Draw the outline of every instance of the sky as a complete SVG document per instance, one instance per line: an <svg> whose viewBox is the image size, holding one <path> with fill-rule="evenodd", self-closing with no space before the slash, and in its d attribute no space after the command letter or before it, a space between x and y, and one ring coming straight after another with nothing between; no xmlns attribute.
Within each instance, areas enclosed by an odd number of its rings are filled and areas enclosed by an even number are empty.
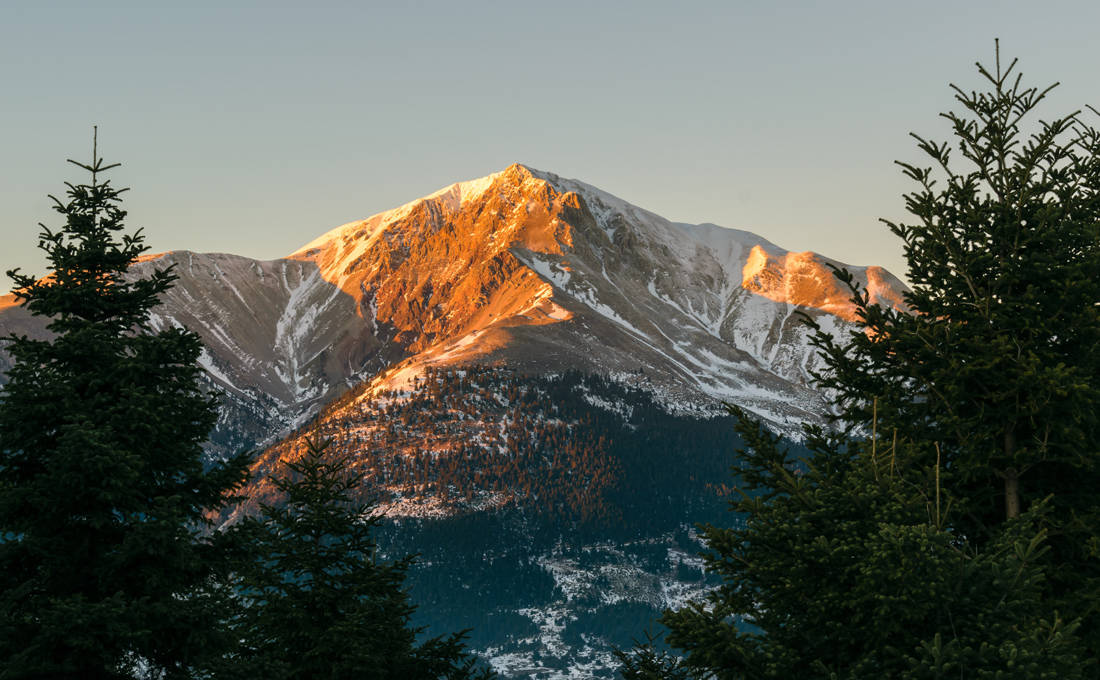
<svg viewBox="0 0 1100 680"><path fill-rule="evenodd" d="M1017 56L1026 82L1041 86L1061 81L1042 111L1047 118L1100 103L1099 2L1030 2L763 2L625 2L261 2L43 2L0 3L0 273L16 267L39 275L47 270L37 245L38 223L60 225L47 194L63 195L65 182L85 179L66 159L89 159L93 124L98 126L101 156L124 165L110 176L125 193L129 229L142 228L152 251L185 249L271 259L284 256L332 228L402 204L454 182L485 176L514 162L582 180L677 222L711 222L752 231L791 251L813 250L853 265L879 264L904 277L902 245L878 219L905 219L903 194L913 189L893 161L922 161L909 132L944 140L950 132L938 113L955 108L949 83L980 89L975 62L992 63L996 38L1000 38L1003 62Z"/></svg>

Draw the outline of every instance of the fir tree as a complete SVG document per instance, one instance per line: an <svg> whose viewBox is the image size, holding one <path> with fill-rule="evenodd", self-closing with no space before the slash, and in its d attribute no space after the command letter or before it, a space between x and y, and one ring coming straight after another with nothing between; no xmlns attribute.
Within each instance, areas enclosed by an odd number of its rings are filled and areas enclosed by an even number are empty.
<svg viewBox="0 0 1100 680"><path fill-rule="evenodd" d="M228 677L306 680L317 678L368 680L428 679L467 680L493 677L488 671L476 669L476 659L464 650L464 632L416 643L421 630L409 625L414 608L402 587L412 556L387 562L379 557L372 533L382 519L368 505L352 500L363 476L351 471L350 454L325 456L331 441L317 443L307 439L305 451L299 459L285 462L286 474L271 481L286 497L279 505L261 505L262 516L243 520L231 530L251 546L250 559L240 567L237 583L241 607L232 627L244 646L226 661Z"/></svg>
<svg viewBox="0 0 1100 680"><path fill-rule="evenodd" d="M1087 616L1081 631L1094 654L1100 654L1100 559L1097 529L1100 515L1100 317L1100 133L1074 113L1048 121L1035 121L1036 109L1050 90L1023 86L1014 61L1003 71L998 54L993 70L978 66L990 89L970 93L953 86L963 112L943 114L953 128L954 144L938 143L913 135L932 165L900 164L919 187L905 197L912 223L886 223L904 243L911 286L904 311L869 304L866 295L852 286L863 328L839 344L827 332L815 334L828 364L819 384L839 396L840 421L850 432L876 419L880 431L895 432L900 441L918 444L927 466L936 443L961 506L955 529L977 542L995 539L1002 523L1019 516L1031 505L1051 496L1050 580L1063 612Z"/></svg>
<svg viewBox="0 0 1100 680"><path fill-rule="evenodd" d="M140 232L123 234L122 192L101 176L115 165L105 165L94 148L90 164L72 162L92 175L90 184L68 184L67 201L53 200L66 223L56 232L42 225L39 245L47 254L51 273L40 279L10 271L15 295L30 312L48 317L52 341L10 337L7 347L15 362L0 397L0 660L0 678L77 677L83 678L184 677L217 642L215 602L207 587L221 553L205 536L207 512L222 505L227 492L243 480L243 462L206 469L201 447L216 419L211 398L200 388L199 338L182 328L153 332L148 314L175 278L169 267L140 280L125 277L128 268L146 248Z"/></svg>

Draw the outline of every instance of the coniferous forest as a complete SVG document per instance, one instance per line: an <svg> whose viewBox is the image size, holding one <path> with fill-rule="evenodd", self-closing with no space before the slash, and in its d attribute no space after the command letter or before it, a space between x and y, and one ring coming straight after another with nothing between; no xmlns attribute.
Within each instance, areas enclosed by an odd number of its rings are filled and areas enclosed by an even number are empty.
<svg viewBox="0 0 1100 680"><path fill-rule="evenodd" d="M671 414L646 390L647 378L576 371L530 375L489 363L427 369L403 392L370 393L364 384L327 405L320 415L271 446L216 462L201 448L217 418L218 398L202 381L200 337L182 327L155 328L150 313L178 278L171 267L135 280L126 271L147 250L141 231L127 231L122 190L112 185L95 139L90 162L72 162L85 175L53 203L61 225L41 227L39 242L51 269L42 279L9 271L20 305L49 320L50 339L4 338L13 363L0 392L0 680L32 678L495 678L482 652L552 634L556 645L594 655L596 641L614 645L621 678L647 678L1092 678L1100 675L1100 349L1100 139L1091 108L1050 118L1039 113L1051 87L1033 86L998 52L979 69L985 90L956 89L947 141L914 134L919 158L898 164L914 188L903 197L909 218L884 224L904 245L910 287L901 306L882 305L843 268L834 274L850 287L858 329L839 339L817 316L803 315L824 362L813 378L834 405L830 423L808 426L798 442L781 436L737 403L719 415ZM680 588L661 603L628 596L646 578L650 590ZM557 611L565 601L569 611L540 628L532 612Z"/></svg>

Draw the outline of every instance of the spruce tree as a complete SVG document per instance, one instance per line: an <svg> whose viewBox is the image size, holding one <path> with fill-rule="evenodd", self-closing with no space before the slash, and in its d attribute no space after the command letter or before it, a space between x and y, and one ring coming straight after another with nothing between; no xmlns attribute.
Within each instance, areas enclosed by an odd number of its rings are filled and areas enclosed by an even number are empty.
<svg viewBox="0 0 1100 680"><path fill-rule="evenodd" d="M307 680L318 678L357 680L473 680L493 677L464 649L464 632L417 642L421 630L409 625L414 608L402 587L412 556L386 562L380 555L372 533L382 520L370 505L353 500L363 476L353 471L350 454L327 456L326 451L332 441L320 443L308 440L300 459L284 461L285 469L270 481L286 498L277 505L261 505L261 516L244 519L230 530L251 547L236 579L240 608L232 629L243 646L227 658L223 672L226 677Z"/></svg>
<svg viewBox="0 0 1100 680"><path fill-rule="evenodd" d="M635 640L634 646L629 650L616 649L612 652L621 665L618 670L621 680L691 680L691 670L679 657L665 649L661 649L660 636L656 636L647 630L644 641Z"/></svg>
<svg viewBox="0 0 1100 680"><path fill-rule="evenodd" d="M977 542L994 539L1005 521L1018 517L1030 506L1051 496L1049 559L1052 591L1064 613L1086 616L1081 633L1094 654L1100 655L1100 551L1100 501L1095 490L1100 487L1100 133L1075 112L1049 121L1036 120L1037 109L1051 88L1024 87L1014 61L1003 70L998 53L993 69L977 66L989 89L971 93L953 86L961 112L944 114L953 130L953 143L939 143L914 135L930 165L900 163L918 188L904 197L912 221L886 224L904 243L911 291L905 295L906 310L869 304L865 294L852 286L862 328L842 343L819 331L815 338L828 363L819 383L838 397L840 423L853 433L875 419L879 428L919 447L927 466L936 444L961 505L956 530Z"/></svg>
<svg viewBox="0 0 1100 680"><path fill-rule="evenodd" d="M222 504L228 491L244 479L242 462L206 468L201 445L215 421L214 403L200 386L199 338L181 327L153 332L148 314L176 278L169 267L140 280L125 276L129 267L146 248L140 232L124 234L121 194L102 174L119 164L105 165L94 146L91 163L71 162L91 174L90 184L68 184L67 201L53 200L65 223L56 231L43 226L38 242L48 257L50 273L41 279L11 271L16 296L30 312L49 318L50 341L11 336L5 346L15 360L0 398L0 678L82 677L86 678L186 677L215 644L217 614L208 584L219 559L218 549L206 538L206 513Z"/></svg>

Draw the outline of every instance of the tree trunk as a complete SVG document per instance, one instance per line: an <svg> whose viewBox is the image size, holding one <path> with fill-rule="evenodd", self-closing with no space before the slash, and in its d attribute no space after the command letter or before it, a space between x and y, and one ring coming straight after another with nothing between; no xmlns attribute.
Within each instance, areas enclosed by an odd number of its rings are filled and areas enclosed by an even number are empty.
<svg viewBox="0 0 1100 680"><path fill-rule="evenodd" d="M1004 473L1005 507L1006 520L1010 520L1019 516L1020 512L1019 483L1019 476L1018 471L1014 468L1008 468Z"/></svg>
<svg viewBox="0 0 1100 680"><path fill-rule="evenodd" d="M1007 521L1018 517L1020 513L1019 480L1019 471L1014 467L1009 467L1004 471L1005 511ZM1016 446L1014 427L1010 427L1004 434L1004 452L1007 459L1011 461L1015 452Z"/></svg>

